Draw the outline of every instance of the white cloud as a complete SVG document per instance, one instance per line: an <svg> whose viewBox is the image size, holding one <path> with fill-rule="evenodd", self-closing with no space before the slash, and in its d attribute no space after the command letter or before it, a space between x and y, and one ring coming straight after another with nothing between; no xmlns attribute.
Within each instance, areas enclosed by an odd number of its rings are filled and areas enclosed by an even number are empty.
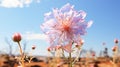
<svg viewBox="0 0 120 67"><path fill-rule="evenodd" d="M29 40L46 40L47 36L43 34L30 33L26 33L28 34L24 34L23 37L24 39Z"/></svg>
<svg viewBox="0 0 120 67"><path fill-rule="evenodd" d="M34 1L30 0L0 0L0 5L1 7L12 8L20 7L21 8L27 6L28 6ZM34 0L38 3L41 1L39 0Z"/></svg>

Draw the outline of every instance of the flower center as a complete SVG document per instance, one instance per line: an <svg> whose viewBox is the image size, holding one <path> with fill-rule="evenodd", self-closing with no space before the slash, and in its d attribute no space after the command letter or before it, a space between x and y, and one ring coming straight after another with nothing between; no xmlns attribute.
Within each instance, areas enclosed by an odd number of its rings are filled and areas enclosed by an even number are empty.
<svg viewBox="0 0 120 67"><path fill-rule="evenodd" d="M64 31L69 31L70 27L68 25L64 25L63 27Z"/></svg>

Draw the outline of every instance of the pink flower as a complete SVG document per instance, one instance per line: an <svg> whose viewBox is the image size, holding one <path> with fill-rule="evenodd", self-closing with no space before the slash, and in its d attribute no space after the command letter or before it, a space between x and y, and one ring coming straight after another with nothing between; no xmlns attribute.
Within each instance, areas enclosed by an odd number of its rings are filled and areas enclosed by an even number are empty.
<svg viewBox="0 0 120 67"><path fill-rule="evenodd" d="M75 10L73 5L67 4L60 9L56 8L52 10L54 11L45 14L45 18L44 19L45 21L41 26L42 31L47 35L49 39L48 39L52 47L55 47L57 45L61 45L65 46L69 44L70 44L70 43L71 41L75 43L75 42L78 43L81 38L82 35L86 34L86 28L90 27L92 23L92 22L91 20L88 24L85 20L86 14L83 10L79 11L77 11ZM70 46L72 45L68 45Z"/></svg>
<svg viewBox="0 0 120 67"><path fill-rule="evenodd" d="M79 48L81 46L84 44L84 40L82 39L80 39L77 43L76 41L75 47Z"/></svg>
<svg viewBox="0 0 120 67"><path fill-rule="evenodd" d="M113 53L114 52L117 50L117 46L114 46L112 49Z"/></svg>
<svg viewBox="0 0 120 67"><path fill-rule="evenodd" d="M118 39L114 39L114 41L116 44L120 41Z"/></svg>
<svg viewBox="0 0 120 67"><path fill-rule="evenodd" d="M32 45L32 50L35 50L36 46L34 45Z"/></svg>
<svg viewBox="0 0 120 67"><path fill-rule="evenodd" d="M93 58L95 56L95 52L93 52L92 54Z"/></svg>
<svg viewBox="0 0 120 67"><path fill-rule="evenodd" d="M12 38L14 42L20 42L22 38L21 39L21 34L19 33L14 33Z"/></svg>
<svg viewBox="0 0 120 67"><path fill-rule="evenodd" d="M48 46L47 51L49 51L50 53L51 49L50 46L49 48Z"/></svg>

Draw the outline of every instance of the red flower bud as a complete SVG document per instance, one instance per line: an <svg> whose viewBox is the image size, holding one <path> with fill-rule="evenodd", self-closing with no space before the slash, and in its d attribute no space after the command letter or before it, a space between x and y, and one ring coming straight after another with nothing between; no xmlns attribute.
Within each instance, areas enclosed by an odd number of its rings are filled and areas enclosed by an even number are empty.
<svg viewBox="0 0 120 67"><path fill-rule="evenodd" d="M92 53L93 58L95 55L95 53Z"/></svg>
<svg viewBox="0 0 120 67"><path fill-rule="evenodd" d="M120 40L116 39L113 41L117 44L119 41Z"/></svg>
<svg viewBox="0 0 120 67"><path fill-rule="evenodd" d="M34 44L32 47L32 49L33 51L36 47Z"/></svg>
<svg viewBox="0 0 120 67"><path fill-rule="evenodd" d="M17 42L21 41L22 38L21 37L20 33L14 33L12 38L14 42Z"/></svg>
<svg viewBox="0 0 120 67"><path fill-rule="evenodd" d="M78 48L80 46L77 44L74 46Z"/></svg>
<svg viewBox="0 0 120 67"><path fill-rule="evenodd" d="M81 45L85 44L84 43L84 40L82 40L84 39L80 40Z"/></svg>
<svg viewBox="0 0 120 67"><path fill-rule="evenodd" d="M49 46L47 49L47 51L49 51L50 53L51 50Z"/></svg>
<svg viewBox="0 0 120 67"><path fill-rule="evenodd" d="M112 49L113 52L115 52L117 48L117 46L114 46Z"/></svg>

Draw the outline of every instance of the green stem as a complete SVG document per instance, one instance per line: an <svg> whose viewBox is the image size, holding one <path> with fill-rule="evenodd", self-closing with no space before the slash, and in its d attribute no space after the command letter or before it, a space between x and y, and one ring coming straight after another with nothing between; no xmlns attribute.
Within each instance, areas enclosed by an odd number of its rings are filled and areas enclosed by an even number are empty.
<svg viewBox="0 0 120 67"><path fill-rule="evenodd" d="M22 67L25 67L24 61L24 57L21 45L20 46L20 42L18 42L18 44L20 51L21 57L21 61Z"/></svg>

